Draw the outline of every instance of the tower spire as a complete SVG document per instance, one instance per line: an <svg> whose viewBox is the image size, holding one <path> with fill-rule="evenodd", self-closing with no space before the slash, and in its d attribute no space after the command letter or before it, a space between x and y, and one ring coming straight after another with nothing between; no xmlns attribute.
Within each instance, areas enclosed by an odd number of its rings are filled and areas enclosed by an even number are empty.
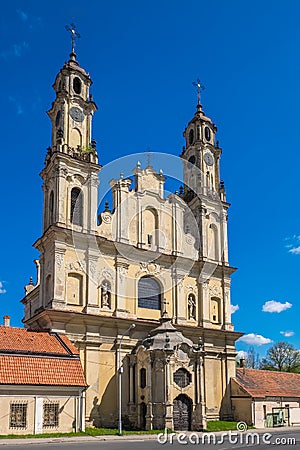
<svg viewBox="0 0 300 450"><path fill-rule="evenodd" d="M75 40L81 37L76 28L76 25L73 23L71 23L70 26L66 25L65 27L66 29L70 34L71 38L71 42L72 48L70 56L72 60L72 57L76 59L75 46Z"/></svg>
<svg viewBox="0 0 300 450"><path fill-rule="evenodd" d="M201 90L203 90L205 89L204 85L202 85L199 78L198 78L192 83L197 89L197 109L198 111L202 110L201 99Z"/></svg>

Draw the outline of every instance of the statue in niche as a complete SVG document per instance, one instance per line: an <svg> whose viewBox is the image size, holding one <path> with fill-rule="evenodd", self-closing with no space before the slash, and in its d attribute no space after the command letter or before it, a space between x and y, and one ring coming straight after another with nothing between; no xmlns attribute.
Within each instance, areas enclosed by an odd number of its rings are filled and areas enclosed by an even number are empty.
<svg viewBox="0 0 300 450"><path fill-rule="evenodd" d="M111 306L111 286L109 281L106 280L102 282L101 287L101 307L104 308L110 308Z"/></svg>
<svg viewBox="0 0 300 450"><path fill-rule="evenodd" d="M196 320L196 302L194 294L189 294L188 299L188 319L192 319Z"/></svg>

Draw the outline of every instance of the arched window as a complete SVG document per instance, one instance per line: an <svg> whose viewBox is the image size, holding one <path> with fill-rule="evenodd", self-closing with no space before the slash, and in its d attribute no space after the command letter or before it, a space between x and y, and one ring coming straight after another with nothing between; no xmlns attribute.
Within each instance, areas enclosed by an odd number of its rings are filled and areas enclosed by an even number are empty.
<svg viewBox="0 0 300 450"><path fill-rule="evenodd" d="M145 368L141 368L140 371L140 388L144 389L146 386L146 370Z"/></svg>
<svg viewBox="0 0 300 450"><path fill-rule="evenodd" d="M210 224L208 231L208 257L217 261L219 261L219 242L218 229L216 225L214 224Z"/></svg>
<svg viewBox="0 0 300 450"><path fill-rule="evenodd" d="M82 226L83 224L83 198L81 190L78 188L73 188L71 192L71 202L70 215L70 219L73 224Z"/></svg>
<svg viewBox="0 0 300 450"><path fill-rule="evenodd" d="M80 94L81 92L81 80L77 77L75 77L73 81L73 87L74 91L76 94Z"/></svg>
<svg viewBox="0 0 300 450"><path fill-rule="evenodd" d="M147 244L150 248L152 248L158 245L158 215L156 210L152 208L146 208L142 213L143 223L142 221L143 235L143 242Z"/></svg>
<svg viewBox="0 0 300 450"><path fill-rule="evenodd" d="M159 284L154 278L148 277L142 277L138 283L138 307L152 309L157 310L161 310L161 289Z"/></svg>
<svg viewBox="0 0 300 450"><path fill-rule="evenodd" d="M53 191L51 191L49 199L49 224L47 225L51 225L54 221L54 195Z"/></svg>

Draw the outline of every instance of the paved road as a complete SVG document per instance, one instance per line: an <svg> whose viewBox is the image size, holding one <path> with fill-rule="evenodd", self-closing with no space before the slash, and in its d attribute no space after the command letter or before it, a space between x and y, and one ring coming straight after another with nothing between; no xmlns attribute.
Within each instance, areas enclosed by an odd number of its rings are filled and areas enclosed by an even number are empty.
<svg viewBox="0 0 300 450"><path fill-rule="evenodd" d="M207 437L205 443L201 441L201 434L199 434L199 441L197 442L196 434L192 434L188 437L181 437L182 443L178 442L178 436L174 438L171 444L169 435L168 442L163 445L152 439L143 439L145 438L131 440L130 438L122 439L117 439L107 438L106 441L95 438L94 442L90 440L85 441L84 439L77 442L65 440L58 442L34 442L34 440L28 441L24 440L21 444L16 442L0 443L0 449L2 446L4 450L41 450L103 450L137 450L180 449L187 448L191 449L196 448L206 450L212 449L223 450L231 450L245 448L256 448L260 450L267 450L271 448L289 448L300 449L300 430L273 430L271 434L256 434L254 430L249 430L249 432L239 434L235 433L231 435L231 438L227 437L223 439L219 433L216 437L216 443L212 439L210 444L207 443ZM293 438L293 442L287 440ZM246 441L248 435L248 445Z"/></svg>

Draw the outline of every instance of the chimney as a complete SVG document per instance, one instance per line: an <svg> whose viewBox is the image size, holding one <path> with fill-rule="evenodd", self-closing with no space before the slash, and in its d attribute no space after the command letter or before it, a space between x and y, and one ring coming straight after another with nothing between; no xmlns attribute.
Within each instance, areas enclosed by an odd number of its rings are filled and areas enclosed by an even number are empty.
<svg viewBox="0 0 300 450"><path fill-rule="evenodd" d="M240 365L239 363L240 367L240 368L244 368L245 366L245 359L241 358L240 361Z"/></svg>
<svg viewBox="0 0 300 450"><path fill-rule="evenodd" d="M10 316L6 315L3 317L3 322L4 326L9 327L10 325Z"/></svg>

